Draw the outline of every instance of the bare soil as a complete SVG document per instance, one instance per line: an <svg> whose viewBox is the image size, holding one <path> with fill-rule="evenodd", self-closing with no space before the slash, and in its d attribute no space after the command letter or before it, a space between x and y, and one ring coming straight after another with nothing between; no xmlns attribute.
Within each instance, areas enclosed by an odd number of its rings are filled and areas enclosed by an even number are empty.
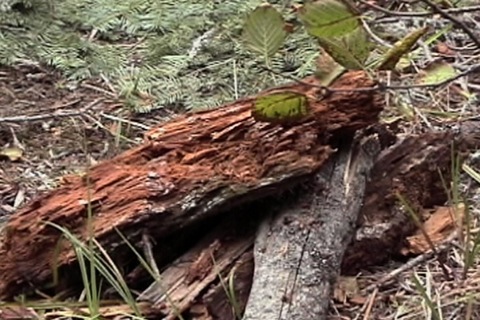
<svg viewBox="0 0 480 320"><path fill-rule="evenodd" d="M36 195L56 187L62 183L62 176L81 173L91 164L116 155L142 141L144 128L161 120L163 114L151 112L148 116L132 114L123 106L122 102L108 85L97 79L76 83L69 82L55 72L40 66L25 65L14 67L0 67L0 148L15 147L23 151L23 157L18 161L13 161L5 156L0 156L0 217L8 215ZM143 127L132 125L133 121L138 121Z"/></svg>

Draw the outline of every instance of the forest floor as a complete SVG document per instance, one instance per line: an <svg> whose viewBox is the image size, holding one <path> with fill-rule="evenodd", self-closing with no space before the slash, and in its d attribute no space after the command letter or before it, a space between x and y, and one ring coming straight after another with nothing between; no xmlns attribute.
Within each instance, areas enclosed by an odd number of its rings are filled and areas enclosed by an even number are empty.
<svg viewBox="0 0 480 320"><path fill-rule="evenodd" d="M172 113L159 109L147 114L138 114L131 116L115 93L106 85L97 80L85 80L72 87L68 87L68 81L49 67L19 65L12 67L0 67L0 145L5 146L1 151L2 162L0 174L1 212L5 216L24 204L38 194L56 187L61 183L61 177L70 174L82 174L88 166L109 158L143 141L143 132L154 124L158 125ZM20 161L16 161L17 156L21 156Z"/></svg>
<svg viewBox="0 0 480 320"><path fill-rule="evenodd" d="M175 113L166 109L156 109L146 113L136 113L124 107L125 101L110 83L98 77L74 82L68 80L58 72L41 64L18 64L0 67L0 230L3 221L33 198L62 184L62 177L72 174L82 174L91 165L114 156L142 142L145 131L173 117ZM406 261L393 261L389 264L367 270L344 288L345 297L336 299L331 308L332 319L478 319L480 315L480 264L474 264L469 270L465 281L458 278L446 281L438 258L425 256L425 260L403 271L386 286L363 297L356 293L398 268L403 267ZM401 121L405 135L430 130L446 130L459 121L479 117L480 76L476 74L441 89L430 92L415 90L416 95L408 102L401 101L402 96L386 97L389 103L383 119L388 122ZM453 48L458 45L454 39L465 37L460 33L454 33L444 42L450 45L449 49L442 52L439 45L415 63L415 67L429 65L425 61L430 54L450 62L461 70L480 62L480 51L470 50L468 54ZM466 194L473 218L470 232L476 235L479 231L477 222L480 214L480 196L477 183L463 173L461 191ZM454 274L460 274L462 270L464 253L458 243L452 241L452 245L444 252L446 264ZM414 79L416 75L400 77L402 81ZM478 154L472 152L472 159L478 158ZM410 106L411 101L415 101L415 107Z"/></svg>
<svg viewBox="0 0 480 320"><path fill-rule="evenodd" d="M4 146L0 170L0 215L4 220L34 197L62 184L62 177L72 174L82 174L88 166L112 157L142 142L142 134L149 128L159 124L174 114L157 109L148 114L129 115L122 106L122 102L108 86L99 80L87 80L77 84L75 88L69 88L68 83L62 76L48 68L32 66L16 66L0 68L0 87L2 91L0 98L0 145ZM398 277L399 281L393 281L372 296L371 319L394 319L396 315L403 315L398 319L427 319L430 312L423 296L410 280L414 275L426 280L425 285L433 301L447 304L446 313L453 313L455 309L467 306L460 300L473 301L478 309L480 270L476 267L470 269L468 279L460 283L455 280L445 281L439 263L435 257L430 257L413 268L403 271ZM360 314L364 314L366 306L371 302L357 293L361 289L367 287L392 271L405 265L403 261L393 261L389 264L368 270L353 280L346 279L339 290L336 303L332 305L332 319L354 319ZM462 262L458 260L461 255L454 246L446 252L452 269L458 269ZM480 211L478 194L470 192L472 210L476 215ZM414 126L404 123L405 130L419 131ZM22 159L13 159L20 154Z"/></svg>

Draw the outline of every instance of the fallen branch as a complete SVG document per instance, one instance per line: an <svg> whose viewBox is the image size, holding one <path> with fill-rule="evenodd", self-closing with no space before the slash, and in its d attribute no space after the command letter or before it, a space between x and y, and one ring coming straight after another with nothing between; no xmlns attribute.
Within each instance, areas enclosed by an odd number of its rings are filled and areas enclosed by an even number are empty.
<svg viewBox="0 0 480 320"><path fill-rule="evenodd" d="M355 142L359 144L353 148L345 147L318 173L304 196L292 207L264 223L255 243L255 275L244 319L326 319L331 295L338 275L345 250L351 240L363 199L365 186L376 156L381 149L380 142L377 136L370 136Z"/></svg>
<svg viewBox="0 0 480 320"><path fill-rule="evenodd" d="M4 242L0 250L0 299L7 298L25 290L29 285L38 286L52 278L51 264L53 260L59 268L75 261L75 253L66 242L58 254L54 250L62 238L60 232L54 228L44 226L47 222L65 227L78 236L85 237L87 210L91 206L95 218L91 227L96 238L109 252L122 244L116 230L120 230L130 240L137 244L144 230L160 240L186 227L200 222L240 204L280 192L304 180L323 165L335 151L335 141L352 135L356 130L375 123L382 108L381 96L374 92L355 92L336 94L323 98L318 88L295 83L281 88L300 92L309 98L311 114L295 126L285 126L256 122L251 115L251 105L255 97L243 99L219 109L182 116L150 131L144 144L117 157L91 168L85 177L66 177L62 187L34 201L11 217ZM352 72L343 76L334 86L345 88L367 87L375 84L362 72ZM314 77L306 80L314 85L317 81Z"/></svg>
<svg viewBox="0 0 480 320"><path fill-rule="evenodd" d="M78 110L74 111L58 111L49 113L33 115L26 115L7 117L0 117L0 123L5 122L22 122L43 120L55 118L70 117L77 116L81 116L104 100L103 98L98 98L93 101L84 107Z"/></svg>

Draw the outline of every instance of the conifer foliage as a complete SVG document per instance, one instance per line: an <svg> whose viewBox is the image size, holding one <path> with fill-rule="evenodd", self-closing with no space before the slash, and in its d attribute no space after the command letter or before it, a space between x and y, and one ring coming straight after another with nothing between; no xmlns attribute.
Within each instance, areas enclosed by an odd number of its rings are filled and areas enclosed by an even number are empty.
<svg viewBox="0 0 480 320"><path fill-rule="evenodd" d="M262 59L247 50L240 40L242 25L246 15L263 2L258 0L234 0L228 1L206 0L133 0L126 1L104 0L5 0L0 3L0 65L13 65L19 63L41 63L61 71L69 80L76 81L99 76L107 78L114 86L119 96L124 98L137 112L147 112L155 108L170 107L189 109L212 107L287 81L274 76L264 69ZM306 35L298 35L289 39L280 52L271 58L270 67L277 71L301 77L311 72L318 50L312 39ZM193 50L196 41L205 35L210 35L201 40L199 50ZM146 96L153 98L144 103Z"/></svg>

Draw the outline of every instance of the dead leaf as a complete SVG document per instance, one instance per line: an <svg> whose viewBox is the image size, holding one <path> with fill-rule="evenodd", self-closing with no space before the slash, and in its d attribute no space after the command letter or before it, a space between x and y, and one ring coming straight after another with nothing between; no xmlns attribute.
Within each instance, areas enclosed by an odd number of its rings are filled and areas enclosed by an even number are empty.
<svg viewBox="0 0 480 320"><path fill-rule="evenodd" d="M424 71L423 69L423 74L419 77L418 82L420 84L430 85L434 85L445 81L455 76L456 72L455 68L451 65L444 61L438 61L428 66Z"/></svg>
<svg viewBox="0 0 480 320"><path fill-rule="evenodd" d="M347 277L339 276L336 285L334 289L334 300L344 304L351 298L359 295L359 288L356 277Z"/></svg>
<svg viewBox="0 0 480 320"><path fill-rule="evenodd" d="M316 69L314 73L316 78L321 82L319 83L325 86L329 86L345 69L340 65L328 54L323 50L322 50L316 61Z"/></svg>
<svg viewBox="0 0 480 320"><path fill-rule="evenodd" d="M3 158L5 158L13 162L18 161L22 158L23 154L23 150L17 147L7 147L0 150L0 159Z"/></svg>
<svg viewBox="0 0 480 320"><path fill-rule="evenodd" d="M436 46L437 52L443 55L448 56L455 56L455 52L448 47L445 43L441 42L439 42Z"/></svg>

